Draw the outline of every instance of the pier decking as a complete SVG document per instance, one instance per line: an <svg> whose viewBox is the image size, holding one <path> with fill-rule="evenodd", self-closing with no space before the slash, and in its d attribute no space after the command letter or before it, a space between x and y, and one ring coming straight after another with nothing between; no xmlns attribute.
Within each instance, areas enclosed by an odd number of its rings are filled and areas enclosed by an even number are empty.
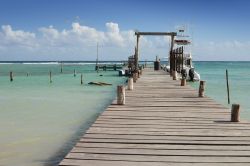
<svg viewBox="0 0 250 166"><path fill-rule="evenodd" d="M134 85L134 91L126 91L126 105L121 105L111 104L99 117L60 164L62 166L73 166L77 165L88 166L169 166L235 166L250 165L250 122L230 123L230 110L219 104L207 97L199 98L196 90L189 86L180 87L180 81L173 81L171 77L162 71L154 71L151 69L145 69L142 76Z"/></svg>

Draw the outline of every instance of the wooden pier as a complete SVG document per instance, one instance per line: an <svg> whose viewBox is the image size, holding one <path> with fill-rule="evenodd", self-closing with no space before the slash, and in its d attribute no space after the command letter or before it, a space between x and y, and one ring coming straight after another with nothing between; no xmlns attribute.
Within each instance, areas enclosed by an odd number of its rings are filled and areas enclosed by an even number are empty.
<svg viewBox="0 0 250 166"><path fill-rule="evenodd" d="M114 71L122 69L124 66L121 64L97 64L95 68L95 70L99 70L102 69L103 71L110 70L114 70Z"/></svg>
<svg viewBox="0 0 250 166"><path fill-rule="evenodd" d="M183 166L250 166L250 123L243 121L236 123L230 122L231 111L208 97L198 97L198 91L189 86L180 86L180 80L174 80L163 71L154 71L151 69L144 69L142 75L135 84L132 91L126 90L126 101L125 105L115 105L116 101L107 108L99 117L60 164L62 166L74 166L78 165L85 166Z"/></svg>

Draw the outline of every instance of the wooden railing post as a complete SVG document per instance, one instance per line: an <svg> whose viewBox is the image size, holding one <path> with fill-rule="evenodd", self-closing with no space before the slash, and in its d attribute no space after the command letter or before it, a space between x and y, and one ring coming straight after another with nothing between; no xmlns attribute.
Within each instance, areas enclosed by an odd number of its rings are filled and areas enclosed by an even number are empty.
<svg viewBox="0 0 250 166"><path fill-rule="evenodd" d="M204 97L205 91L205 85L206 81L200 81L199 89L199 93L198 96L200 97Z"/></svg>
<svg viewBox="0 0 250 166"><path fill-rule="evenodd" d="M119 85L118 87L117 85L117 104L120 105L124 105L125 103L125 87L123 85Z"/></svg>
<svg viewBox="0 0 250 166"><path fill-rule="evenodd" d="M231 113L231 122L239 122L240 120L240 105L238 104L232 104Z"/></svg>

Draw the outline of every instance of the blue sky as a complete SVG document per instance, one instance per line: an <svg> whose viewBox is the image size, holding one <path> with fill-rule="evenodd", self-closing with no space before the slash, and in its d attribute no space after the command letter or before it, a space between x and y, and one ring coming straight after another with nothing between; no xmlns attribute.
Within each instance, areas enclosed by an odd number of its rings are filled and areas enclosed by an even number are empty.
<svg viewBox="0 0 250 166"><path fill-rule="evenodd" d="M188 25L193 38L193 55L195 60L250 60L250 43L249 34L250 24L249 20L250 16L250 1L244 0L212 0L208 1L202 0L179 0L179 1L167 0L91 0L0 0L0 35L1 39L0 44L0 60L95 60L95 42L101 42L100 54L103 59L115 60L124 59L132 53L134 45L132 31L136 29L143 31L176 31L175 27L181 25ZM166 56L168 51L168 40L158 37L145 37L142 42L140 55L142 59L154 59L155 55L162 57Z"/></svg>

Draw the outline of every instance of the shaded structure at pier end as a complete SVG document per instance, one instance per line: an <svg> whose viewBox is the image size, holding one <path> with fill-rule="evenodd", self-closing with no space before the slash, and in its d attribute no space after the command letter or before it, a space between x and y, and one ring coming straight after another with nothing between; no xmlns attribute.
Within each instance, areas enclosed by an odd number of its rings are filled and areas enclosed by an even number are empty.
<svg viewBox="0 0 250 166"><path fill-rule="evenodd" d="M135 34L137 39L136 40L135 58L135 62L134 60L135 66L135 71L133 72L138 72L139 50L139 40L141 35L156 36L170 36L171 38L170 55L170 71L171 69L172 71L174 62L171 62L171 59L174 59L172 58L171 57L172 55L174 44L174 39L177 34L176 32L142 32L136 31Z"/></svg>

